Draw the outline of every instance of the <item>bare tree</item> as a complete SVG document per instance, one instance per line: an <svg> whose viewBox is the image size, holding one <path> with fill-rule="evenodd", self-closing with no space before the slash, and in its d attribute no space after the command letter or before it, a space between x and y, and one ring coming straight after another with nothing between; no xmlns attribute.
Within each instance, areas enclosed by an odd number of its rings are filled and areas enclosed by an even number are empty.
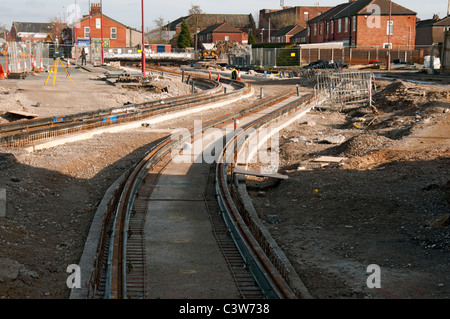
<svg viewBox="0 0 450 319"><path fill-rule="evenodd" d="M154 20L155 25L157 26L160 32L159 31L160 36L159 41L162 42L162 35L164 23L164 19L161 15L160 17Z"/></svg>
<svg viewBox="0 0 450 319"><path fill-rule="evenodd" d="M202 14L203 12L199 5L196 5L192 4L190 9L189 10L189 15L193 15Z"/></svg>

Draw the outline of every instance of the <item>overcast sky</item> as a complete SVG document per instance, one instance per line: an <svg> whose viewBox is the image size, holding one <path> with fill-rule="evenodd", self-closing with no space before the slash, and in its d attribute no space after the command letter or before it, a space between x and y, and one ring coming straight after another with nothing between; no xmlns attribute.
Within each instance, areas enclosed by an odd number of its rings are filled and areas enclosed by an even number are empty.
<svg viewBox="0 0 450 319"><path fill-rule="evenodd" d="M167 22L178 18L187 14L192 5L198 5L204 13L251 14L256 17L260 9L280 9L280 0L225 0L221 1L211 0L144 0L145 29L152 29L156 26L154 20L161 17ZM83 15L88 13L89 0L0 0L0 25L10 28L13 21L26 22L49 22L52 17L59 17L63 20L71 18L66 9L77 5ZM102 0L104 14L124 24L141 30L142 23L141 14L141 0ZM447 12L448 0L395 0L394 2L418 13L418 18L423 19L431 18L435 13L444 18ZM284 6L312 6L318 3L322 6L335 6L348 0L284 0ZM91 3L95 2L99 4L100 0L91 0Z"/></svg>

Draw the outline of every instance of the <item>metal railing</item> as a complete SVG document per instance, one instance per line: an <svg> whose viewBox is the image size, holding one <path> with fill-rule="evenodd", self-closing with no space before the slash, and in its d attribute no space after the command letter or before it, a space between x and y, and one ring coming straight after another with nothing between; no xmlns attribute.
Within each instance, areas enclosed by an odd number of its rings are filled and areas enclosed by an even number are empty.
<svg viewBox="0 0 450 319"><path fill-rule="evenodd" d="M334 109L339 108L340 112L346 105L355 105L368 104L372 107L372 100L373 92L376 88L375 85L374 76L371 72L351 71L339 72L321 72L316 75L316 83L314 87L315 97L315 102L316 106L328 106Z"/></svg>

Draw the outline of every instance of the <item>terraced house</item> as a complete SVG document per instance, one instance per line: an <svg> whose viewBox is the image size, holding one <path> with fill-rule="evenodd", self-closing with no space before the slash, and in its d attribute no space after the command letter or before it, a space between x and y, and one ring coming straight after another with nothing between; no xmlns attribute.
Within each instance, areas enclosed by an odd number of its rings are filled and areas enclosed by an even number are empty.
<svg viewBox="0 0 450 319"><path fill-rule="evenodd" d="M388 0L351 0L347 3L343 3L325 12L321 15L313 19L308 22L308 43L319 43L337 41L341 41L353 47L367 47L374 46L386 48L390 45L392 47L406 46L413 47L415 44L415 38L416 12L415 12Z"/></svg>

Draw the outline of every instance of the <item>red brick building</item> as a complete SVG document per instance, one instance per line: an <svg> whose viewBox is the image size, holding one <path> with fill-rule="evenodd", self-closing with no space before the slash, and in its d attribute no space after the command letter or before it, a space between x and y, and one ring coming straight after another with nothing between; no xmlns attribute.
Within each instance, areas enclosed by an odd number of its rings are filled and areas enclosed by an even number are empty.
<svg viewBox="0 0 450 319"><path fill-rule="evenodd" d="M416 12L412 11L393 2L390 10L390 0L351 0L347 3L341 4L333 8L326 12L321 16L308 22L308 29L309 43L320 43L334 41L342 41L354 47L375 46L386 47L389 41L392 47L405 46L409 46L413 47L415 44L416 20ZM389 20L389 13L391 13L391 20Z"/></svg>
<svg viewBox="0 0 450 319"><path fill-rule="evenodd" d="M293 26L288 26L284 27L279 30L273 35L271 37L271 42L276 43L290 43L290 39L295 35L304 30L304 28L298 25L291 25Z"/></svg>
<svg viewBox="0 0 450 319"><path fill-rule="evenodd" d="M101 13L100 4L91 4L91 10L90 15L87 15L82 18L75 29L77 42L78 45L86 45L90 43L101 43L102 35L102 28L103 30L103 41L105 47L133 47L142 43L142 32L127 26Z"/></svg>
<svg viewBox="0 0 450 319"><path fill-rule="evenodd" d="M318 16L332 8L333 7L315 6L296 6L294 7L286 6L281 9L263 9L259 11L259 32L253 34L259 34L258 39L261 38L261 42L271 42L274 35L287 26L298 25L299 27L306 28L308 21Z"/></svg>
<svg viewBox="0 0 450 319"><path fill-rule="evenodd" d="M240 44L248 44L248 34L226 22L219 24L213 25L205 29L198 33L198 38L201 43L215 43L219 41L232 41L236 42Z"/></svg>

